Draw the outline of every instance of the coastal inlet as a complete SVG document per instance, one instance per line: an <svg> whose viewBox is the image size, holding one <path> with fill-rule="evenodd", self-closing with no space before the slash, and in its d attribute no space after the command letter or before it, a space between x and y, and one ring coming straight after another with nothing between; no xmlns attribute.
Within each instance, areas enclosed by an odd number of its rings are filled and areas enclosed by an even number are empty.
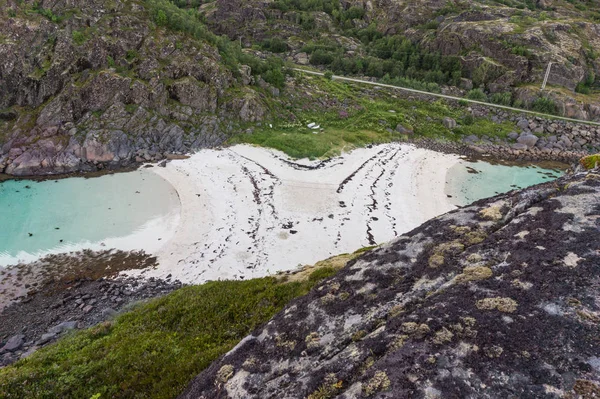
<svg viewBox="0 0 600 399"><path fill-rule="evenodd" d="M131 275L164 278L169 275L186 283L200 283L208 280L253 278L291 269L335 255L386 242L413 229L425 221L478 199L514 189L552 180L563 173L559 170L544 169L534 166L512 166L466 161L456 156L396 143L361 148L327 160L294 160L279 151L245 145L240 145L218 150L202 150L189 158L170 162L164 168L156 167L94 178L72 178L39 182L20 180L0 183L0 266L29 262L50 254L92 249L142 250L159 258L157 268L127 272Z"/></svg>
<svg viewBox="0 0 600 399"><path fill-rule="evenodd" d="M32 261L47 255L75 251L86 248L99 250L113 248L124 250L138 250L155 251L170 239L179 220L180 206L176 191L168 182L145 168L132 172L120 173L92 178L71 178L45 181L13 180L0 183L0 266Z"/></svg>

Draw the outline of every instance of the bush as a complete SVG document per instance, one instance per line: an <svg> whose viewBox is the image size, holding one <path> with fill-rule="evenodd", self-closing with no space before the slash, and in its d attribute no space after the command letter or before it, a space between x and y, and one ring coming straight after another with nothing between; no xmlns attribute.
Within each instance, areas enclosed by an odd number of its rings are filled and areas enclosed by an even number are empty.
<svg viewBox="0 0 600 399"><path fill-rule="evenodd" d="M592 155L585 157L580 160L580 164L586 169L593 169L599 167L600 167L600 154L595 154L597 155Z"/></svg>
<svg viewBox="0 0 600 399"><path fill-rule="evenodd" d="M488 99L487 95L481 89L477 88L478 89L473 89L468 92L467 94L467 98L474 100L486 102Z"/></svg>
<svg viewBox="0 0 600 399"><path fill-rule="evenodd" d="M332 63L334 59L334 55L333 54L326 51L325 50L317 49L312 54L310 58L310 63L314 65L328 65Z"/></svg>
<svg viewBox="0 0 600 399"><path fill-rule="evenodd" d="M270 39L266 39L261 42L261 47L262 49L270 51L274 53L282 53L288 51L288 46L286 42L281 39L277 37L275 37Z"/></svg>
<svg viewBox="0 0 600 399"><path fill-rule="evenodd" d="M72 38L74 42L78 45L81 45L86 42L87 39L84 33L80 31L73 31L72 34Z"/></svg>
<svg viewBox="0 0 600 399"><path fill-rule="evenodd" d="M285 76L281 70L282 69L271 69L264 73L263 78L266 82L278 88L283 88L285 84Z"/></svg>
<svg viewBox="0 0 600 399"><path fill-rule="evenodd" d="M506 106L510 106L512 103L512 93L510 92L505 92L503 93L495 93L490 97L490 101L495 104L505 105Z"/></svg>
<svg viewBox="0 0 600 399"><path fill-rule="evenodd" d="M107 63L109 68L114 68L116 64L114 58L110 56L107 56Z"/></svg>
<svg viewBox="0 0 600 399"><path fill-rule="evenodd" d="M557 114L558 108L556 104L552 99L545 97L539 97L531 103L531 109L538 112L542 113L553 114Z"/></svg>
<svg viewBox="0 0 600 399"><path fill-rule="evenodd" d="M589 86L582 82L581 82L579 83L578 83L575 89L575 90L577 93L586 94L590 94L591 92L591 90Z"/></svg>
<svg viewBox="0 0 600 399"><path fill-rule="evenodd" d="M330 80L332 80L333 76L333 73L330 71L326 71L324 74L325 79Z"/></svg>
<svg viewBox="0 0 600 399"><path fill-rule="evenodd" d="M167 16L163 10L158 10L158 11L155 17L155 22L160 26L166 26L168 22Z"/></svg>

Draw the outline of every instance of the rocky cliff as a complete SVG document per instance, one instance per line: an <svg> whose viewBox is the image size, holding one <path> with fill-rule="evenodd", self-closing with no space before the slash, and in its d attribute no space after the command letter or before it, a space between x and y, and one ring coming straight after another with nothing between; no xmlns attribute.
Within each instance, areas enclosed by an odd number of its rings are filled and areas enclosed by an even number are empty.
<svg viewBox="0 0 600 399"><path fill-rule="evenodd" d="M304 297L293 302L261 329L248 336L227 354L199 375L189 386L182 398L432 398L464 397L491 398L523 397L532 398L597 398L600 394L600 176L597 171L567 177L551 183L481 201L439 217L388 244L364 254Z"/></svg>
<svg viewBox="0 0 600 399"><path fill-rule="evenodd" d="M136 161L161 159L165 154L220 144L240 124L261 119L267 111L259 93L249 83L248 70L236 71L227 66L217 48L205 41L161 27L155 21L162 22L151 5L161 3L156 1L62 0L24 1L0 0L0 90L0 172L16 175L25 175L93 170L106 166L120 166Z"/></svg>

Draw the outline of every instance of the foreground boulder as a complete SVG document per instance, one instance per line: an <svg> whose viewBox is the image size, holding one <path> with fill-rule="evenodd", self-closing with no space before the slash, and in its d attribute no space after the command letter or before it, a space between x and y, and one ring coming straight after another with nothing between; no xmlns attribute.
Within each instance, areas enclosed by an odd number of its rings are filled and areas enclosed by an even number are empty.
<svg viewBox="0 0 600 399"><path fill-rule="evenodd" d="M405 235L352 261L335 276L304 297L291 303L262 329L249 336L193 380L181 398L350 398L367 397L390 398L526 398L597 398L600 393L600 173L587 172L522 191L484 200L434 219Z"/></svg>

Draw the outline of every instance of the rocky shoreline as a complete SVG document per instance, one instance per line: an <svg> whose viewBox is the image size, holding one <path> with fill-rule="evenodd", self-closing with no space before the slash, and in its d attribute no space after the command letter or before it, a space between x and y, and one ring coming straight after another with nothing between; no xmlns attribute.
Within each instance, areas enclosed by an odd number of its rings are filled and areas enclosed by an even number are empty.
<svg viewBox="0 0 600 399"><path fill-rule="evenodd" d="M183 286L177 281L172 282L158 279L126 278L102 278L95 280L86 278L78 279L70 286L62 290L47 286L24 299L4 309L0 316L3 321L0 326L0 335L3 345L0 349L0 368L30 355L37 350L55 341L72 330L87 328L114 317L123 310L129 308L137 302L164 295Z"/></svg>
<svg viewBox="0 0 600 399"><path fill-rule="evenodd" d="M592 153L600 152L600 126L558 120L553 120L513 113L490 107L476 105L468 109L474 117L485 117L496 123L512 122L516 124L516 128L507 138L469 135L460 141L446 141L412 136L413 132L399 126L400 133L404 135L399 141L408 141L418 146L436 151L489 159L539 162L544 161L552 161L573 164L583 157ZM197 148L182 148L178 153L154 151L147 149L134 150L130 158L113 159L102 162L80 163L78 167L66 173L62 168L56 171L45 169L29 169L18 172L13 168L9 170L8 166L12 164L13 158L23 156L22 152L12 150L1 158L0 167L6 174L0 174L0 181L18 178L52 179L76 176L90 176L132 170L145 163L154 163L164 167L164 162L185 157ZM445 117L444 124L451 129L457 126L457 121ZM207 147L213 148L224 144L223 141Z"/></svg>
<svg viewBox="0 0 600 399"><path fill-rule="evenodd" d="M156 259L141 252L106 251L98 252L85 250L77 253L51 255L33 263L14 266L0 270L0 355L0 367L5 366L29 355L38 349L54 341L71 330L86 328L111 318L124 309L128 308L137 302L166 294L181 287L181 283L168 276L164 279L118 276L121 271L139 269L143 272L156 266Z"/></svg>
<svg viewBox="0 0 600 399"><path fill-rule="evenodd" d="M485 157L485 160L542 162L546 161L557 162L574 165L582 158L593 153L600 152L600 126L581 124L560 120L551 120L538 117L521 115L483 106L474 106L469 108L473 116L490 118L494 123L515 122L518 129L510 133L507 138L467 136L460 141L444 141L408 136L408 141L420 147L446 153L458 154L475 158ZM456 126L456 121L447 117L449 126Z"/></svg>

